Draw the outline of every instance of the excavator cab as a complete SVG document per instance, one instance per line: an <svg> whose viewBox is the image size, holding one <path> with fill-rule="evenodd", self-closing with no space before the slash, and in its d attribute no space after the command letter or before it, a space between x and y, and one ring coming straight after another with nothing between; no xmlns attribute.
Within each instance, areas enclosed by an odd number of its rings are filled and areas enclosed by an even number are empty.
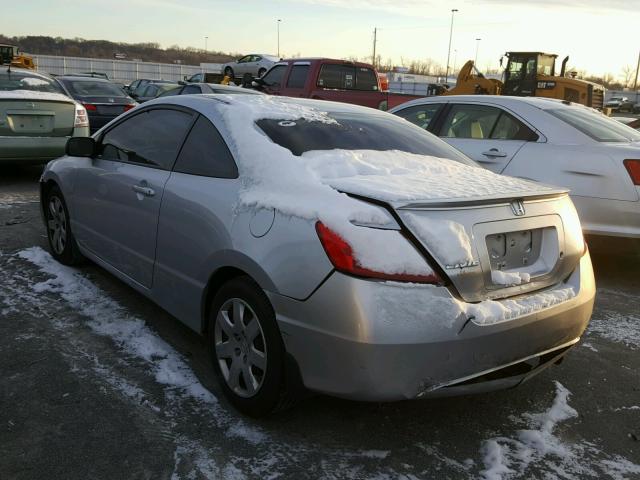
<svg viewBox="0 0 640 480"><path fill-rule="evenodd" d="M505 54L508 59L507 65L504 73L505 77L503 92L504 95L524 96L535 96L538 85L538 80L540 76L554 77L555 73L555 62L557 55L538 52L508 52Z"/></svg>
<svg viewBox="0 0 640 480"><path fill-rule="evenodd" d="M0 65L10 65L13 60L14 56L14 52L18 49L14 46L4 44L0 44Z"/></svg>

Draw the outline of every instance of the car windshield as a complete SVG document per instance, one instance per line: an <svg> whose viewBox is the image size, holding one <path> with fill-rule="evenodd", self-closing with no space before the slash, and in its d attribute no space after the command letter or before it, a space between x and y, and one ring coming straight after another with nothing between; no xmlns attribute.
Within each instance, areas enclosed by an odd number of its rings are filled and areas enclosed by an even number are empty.
<svg viewBox="0 0 640 480"><path fill-rule="evenodd" d="M64 83L73 95L84 96L99 96L120 97L125 96L125 93L117 86L111 83L105 81L85 80L65 80Z"/></svg>
<svg viewBox="0 0 640 480"><path fill-rule="evenodd" d="M640 133L637 131L594 110L578 107L567 107L563 108L548 109L546 111L567 123L588 136L599 142L621 142L640 141Z"/></svg>
<svg viewBox="0 0 640 480"><path fill-rule="evenodd" d="M10 72L2 72L0 75L0 91L26 90L50 93L64 93L60 87L54 82L48 79L22 72L16 72L15 70Z"/></svg>
<svg viewBox="0 0 640 480"><path fill-rule="evenodd" d="M308 151L341 149L348 150L371 150L384 151L395 150L450 159L469 165L475 165L474 162L446 143L424 130L398 118L388 115L371 115L333 112L328 114L337 123L327 123L302 119L294 121L287 120L267 119L259 119L256 123L274 143L290 150L294 155L299 156Z"/></svg>

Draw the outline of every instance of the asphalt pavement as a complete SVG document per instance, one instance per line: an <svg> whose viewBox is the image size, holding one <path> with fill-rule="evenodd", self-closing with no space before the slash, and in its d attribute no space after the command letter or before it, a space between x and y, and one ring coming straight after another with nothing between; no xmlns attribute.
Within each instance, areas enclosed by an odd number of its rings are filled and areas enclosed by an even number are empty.
<svg viewBox="0 0 640 480"><path fill-rule="evenodd" d="M563 361L517 389L467 397L382 404L350 402L318 395L307 399L293 409L259 422L241 416L224 400L209 363L203 339L101 268L91 264L72 270L57 269L46 253L46 238L38 208L38 168L16 169L0 167L0 479L166 479L241 478L510 479L594 478L640 479L640 256L637 245L625 250L609 242L599 242L593 254L598 292L592 324L581 342Z"/></svg>

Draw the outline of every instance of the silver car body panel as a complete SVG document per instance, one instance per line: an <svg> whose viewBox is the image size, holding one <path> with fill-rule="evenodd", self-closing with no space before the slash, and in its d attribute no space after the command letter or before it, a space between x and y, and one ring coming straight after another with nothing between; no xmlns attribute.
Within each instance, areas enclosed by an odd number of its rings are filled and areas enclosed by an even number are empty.
<svg viewBox="0 0 640 480"><path fill-rule="evenodd" d="M218 273L230 268L250 276L265 291L274 308L285 347L297 363L305 385L311 389L348 398L371 400L391 400L500 387L522 380L543 368L547 360L518 379L502 377L467 385L466 379L490 370L543 357L548 352L558 350L581 335L590 317L595 289L589 256L584 251L578 220L568 195L561 189L527 197L491 197L390 204L386 206L402 226L406 214L450 219L464 226L479 264L471 268L446 269L445 261L434 260L448 277L446 285L409 285L350 277L335 271L318 239L313 220L288 216L269 209L239 208L237 200L243 180L202 177L152 168L95 159L63 157L48 164L41 178L43 189L48 181L58 184L67 200L72 228L82 253L177 317L194 331L203 332L210 282ZM555 229L538 252L546 264L529 285L509 286L491 284L486 237L500 231ZM570 287L576 293L572 299L490 325L481 325L461 313L466 305L491 298L526 298L541 292ZM131 111L167 104L190 108L211 119L235 156L239 155L216 106L230 97L186 96L156 99ZM526 213L518 217L511 208L511 200L521 200ZM154 189L154 196L142 195L131 187L143 186ZM365 107L341 105L335 108L361 110ZM415 239L416 249L430 250ZM99 139L108 124L94 136Z"/></svg>

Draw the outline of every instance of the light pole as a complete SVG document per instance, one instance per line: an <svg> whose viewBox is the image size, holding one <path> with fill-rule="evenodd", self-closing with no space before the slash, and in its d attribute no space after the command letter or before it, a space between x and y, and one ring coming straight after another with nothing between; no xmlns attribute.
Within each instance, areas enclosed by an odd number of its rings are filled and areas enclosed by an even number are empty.
<svg viewBox="0 0 640 480"><path fill-rule="evenodd" d="M205 41L205 53L207 52L207 48L208 36L206 36L204 37Z"/></svg>
<svg viewBox="0 0 640 480"><path fill-rule="evenodd" d="M474 64L476 67L477 69L477 61L479 46L479 44L481 40L481 38L476 38L476 43L477 41L476 47L476 51L475 55Z"/></svg>
<svg viewBox="0 0 640 480"><path fill-rule="evenodd" d="M454 49L454 59L452 73L453 74L455 75L457 62L457 49Z"/></svg>
<svg viewBox="0 0 640 480"><path fill-rule="evenodd" d="M277 19L277 53L278 59L280 56L280 33L279 35L281 19Z"/></svg>
<svg viewBox="0 0 640 480"><path fill-rule="evenodd" d="M452 37L452 33L454 18L454 14L459 11L457 10L459 9L452 9L451 12L451 17L450 34L448 52L446 68L445 81L446 82L448 81L448 77L450 61L450 56Z"/></svg>

